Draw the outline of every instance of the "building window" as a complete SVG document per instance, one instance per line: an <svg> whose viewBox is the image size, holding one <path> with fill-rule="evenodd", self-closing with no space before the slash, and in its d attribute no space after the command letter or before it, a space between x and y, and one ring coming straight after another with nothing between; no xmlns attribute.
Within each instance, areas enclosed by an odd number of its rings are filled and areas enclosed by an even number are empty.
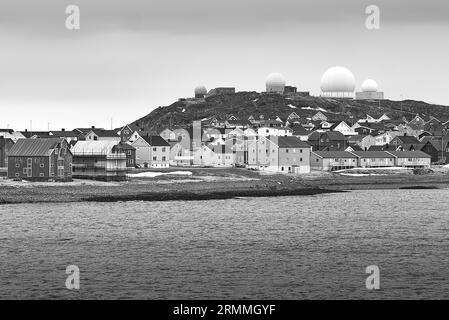
<svg viewBox="0 0 449 320"><path fill-rule="evenodd" d="M23 168L23 174L27 174L28 170L27 168Z"/></svg>
<svg viewBox="0 0 449 320"><path fill-rule="evenodd" d="M44 164L41 163L40 166L40 168L44 168Z"/></svg>
<svg viewBox="0 0 449 320"><path fill-rule="evenodd" d="M17 162L15 166L17 167L15 168L17 168L21 167L20 166L19 162L18 164Z"/></svg>
<svg viewBox="0 0 449 320"><path fill-rule="evenodd" d="M162 152L166 152L166 148L164 146L162 149Z"/></svg>
<svg viewBox="0 0 449 320"><path fill-rule="evenodd" d="M153 161L156 161L157 160L157 156L153 156Z"/></svg>
<svg viewBox="0 0 449 320"><path fill-rule="evenodd" d="M164 155L162 158L162 161L166 161L166 157Z"/></svg>
<svg viewBox="0 0 449 320"><path fill-rule="evenodd" d="M156 146L155 148L154 146L153 151L155 151L156 153L157 149Z"/></svg>
<svg viewBox="0 0 449 320"><path fill-rule="evenodd" d="M303 149L300 149L300 153L303 153Z"/></svg>
<svg viewBox="0 0 449 320"><path fill-rule="evenodd" d="M44 173L40 173L40 177L44 177Z"/></svg>
<svg viewBox="0 0 449 320"><path fill-rule="evenodd" d="M289 153L289 149L286 149L286 153Z"/></svg>
<svg viewBox="0 0 449 320"><path fill-rule="evenodd" d="M300 158L300 162L304 161L303 160L303 158Z"/></svg>

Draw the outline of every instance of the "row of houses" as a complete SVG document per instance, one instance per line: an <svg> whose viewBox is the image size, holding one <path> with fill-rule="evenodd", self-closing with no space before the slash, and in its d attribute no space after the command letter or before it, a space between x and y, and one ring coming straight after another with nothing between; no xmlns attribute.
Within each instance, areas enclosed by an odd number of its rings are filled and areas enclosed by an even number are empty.
<svg viewBox="0 0 449 320"><path fill-rule="evenodd" d="M431 157L422 151L357 151L353 152L341 151L315 151L311 153L310 165L312 169L328 171L357 168L378 168L393 167L416 168L425 168L430 167L431 161Z"/></svg>
<svg viewBox="0 0 449 320"><path fill-rule="evenodd" d="M447 158L449 140L442 130L435 130L433 135L424 134L420 128L424 128L430 124L415 118L410 122L391 120L386 114L379 118L369 117L358 120L351 126L344 121L332 121L320 110L311 118L302 119L293 112L286 120L261 118L242 121L232 116L223 123L214 120L196 121L189 127L166 128L158 133L146 131L132 124L111 131L95 127L45 132L24 131L17 134L12 130L0 130L0 167L7 167L9 178L67 180L73 178L125 179L127 172L135 168L166 168L170 166L238 167L281 173L303 174L315 170L336 170L344 168L386 167L391 166L422 168ZM435 126L442 126L441 122L431 119ZM436 136L437 131L441 133L441 137Z"/></svg>

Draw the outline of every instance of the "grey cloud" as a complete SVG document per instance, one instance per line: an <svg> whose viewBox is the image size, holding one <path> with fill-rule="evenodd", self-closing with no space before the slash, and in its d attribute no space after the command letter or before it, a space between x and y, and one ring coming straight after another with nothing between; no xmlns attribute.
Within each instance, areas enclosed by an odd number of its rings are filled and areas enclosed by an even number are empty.
<svg viewBox="0 0 449 320"><path fill-rule="evenodd" d="M368 4L380 5L383 23L447 23L449 14L449 0L430 0L426 1L410 0L393 1L389 0L316 0L312 1L284 0L188 0L152 0L148 1L132 0L68 0L64 1L54 0L41 0L31 5L29 0L2 0L0 7L0 27L6 30L23 31L56 35L64 32L65 7L70 4L78 5L81 9L82 25L82 34L120 30L129 30L139 32L178 33L231 33L242 34L246 32L258 32L263 33L281 31L292 25L319 24L326 26L335 23L358 23L365 18L364 9Z"/></svg>

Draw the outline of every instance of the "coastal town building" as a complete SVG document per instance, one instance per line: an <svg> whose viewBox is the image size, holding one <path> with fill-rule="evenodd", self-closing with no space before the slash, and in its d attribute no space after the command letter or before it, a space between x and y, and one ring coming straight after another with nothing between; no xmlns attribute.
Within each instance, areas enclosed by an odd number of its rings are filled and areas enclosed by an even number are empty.
<svg viewBox="0 0 449 320"><path fill-rule="evenodd" d="M357 156L357 167L362 168L372 168L391 167L395 166L395 156L383 151L355 151L350 153L354 154L353 155Z"/></svg>
<svg viewBox="0 0 449 320"><path fill-rule="evenodd" d="M357 163L358 157L351 152L341 151L312 151L310 155L310 165L312 170L331 171L347 169L351 169L357 167Z"/></svg>
<svg viewBox="0 0 449 320"><path fill-rule="evenodd" d="M94 129L91 129L85 136L85 140L88 141L116 141L117 143L122 140L121 139L120 134L119 136L115 130Z"/></svg>
<svg viewBox="0 0 449 320"><path fill-rule="evenodd" d="M76 178L102 180L108 181L113 180L126 180L127 164L127 156L120 147L117 148L118 142L111 140L95 140L93 141L79 141L72 147L73 161L73 177Z"/></svg>
<svg viewBox="0 0 449 320"><path fill-rule="evenodd" d="M11 148L8 153L8 177L14 179L22 179L32 181L45 181L49 180L64 181L70 181L72 178L72 161L73 157L66 140L57 138L49 138L47 139L19 139Z"/></svg>
<svg viewBox="0 0 449 320"><path fill-rule="evenodd" d="M170 161L170 144L160 136L153 135L155 136L144 136L140 137L135 141L131 144L136 150L136 161L137 165L145 167L160 168L165 168L169 167Z"/></svg>
<svg viewBox="0 0 449 320"><path fill-rule="evenodd" d="M257 139L253 140L248 143L248 168L281 173L294 173L298 174L310 172L310 152L311 146L306 142L300 140L299 138L291 136L272 136L268 137L262 136Z"/></svg>
<svg viewBox="0 0 449 320"><path fill-rule="evenodd" d="M395 166L399 167L412 168L426 168L430 167L431 163L431 156L421 151L386 151L390 154L395 157Z"/></svg>

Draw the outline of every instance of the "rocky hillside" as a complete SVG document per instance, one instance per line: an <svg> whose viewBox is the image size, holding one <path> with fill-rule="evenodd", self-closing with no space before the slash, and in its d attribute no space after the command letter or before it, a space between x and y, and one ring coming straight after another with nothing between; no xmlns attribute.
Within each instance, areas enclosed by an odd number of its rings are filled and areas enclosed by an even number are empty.
<svg viewBox="0 0 449 320"><path fill-rule="evenodd" d="M240 92L233 94L224 94L208 97L204 100L190 101L179 101L165 107L160 107L132 123L142 129L155 132L159 132L165 128L177 126L189 126L193 120L201 120L215 115L219 117L224 118L231 114L242 120L252 115L256 117L263 114L265 119L278 117L285 118L294 111L301 117L313 116L318 110L326 110L325 114L329 119L346 120L363 118L368 114L379 117L385 113L392 119L400 119L405 116L408 120L419 114L425 118L433 116L441 120L449 120L449 106L433 105L418 101L408 100L400 102L399 101L383 100L379 102L375 102L356 100L347 100L333 99L309 96L303 97L295 97L253 92Z"/></svg>

